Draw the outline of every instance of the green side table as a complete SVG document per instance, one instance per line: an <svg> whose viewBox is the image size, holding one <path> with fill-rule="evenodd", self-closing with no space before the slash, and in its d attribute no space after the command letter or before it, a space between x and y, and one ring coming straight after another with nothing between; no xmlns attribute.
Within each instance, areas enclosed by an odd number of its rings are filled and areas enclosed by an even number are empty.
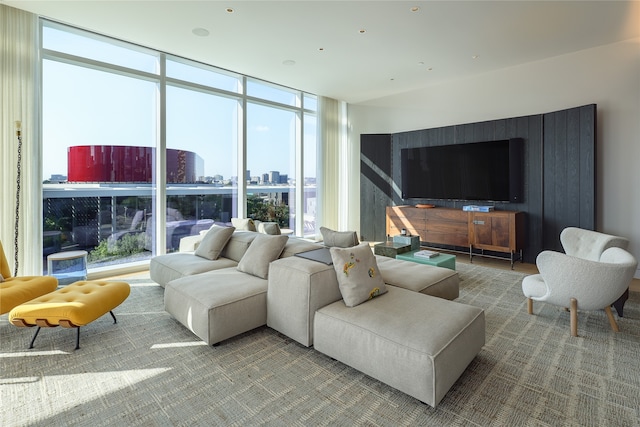
<svg viewBox="0 0 640 427"><path fill-rule="evenodd" d="M414 254L419 251L411 251L396 255L396 259L398 259L420 263L439 267L448 268L455 271L456 269L455 264L456 256L450 254L440 253L439 255L432 258L415 257Z"/></svg>

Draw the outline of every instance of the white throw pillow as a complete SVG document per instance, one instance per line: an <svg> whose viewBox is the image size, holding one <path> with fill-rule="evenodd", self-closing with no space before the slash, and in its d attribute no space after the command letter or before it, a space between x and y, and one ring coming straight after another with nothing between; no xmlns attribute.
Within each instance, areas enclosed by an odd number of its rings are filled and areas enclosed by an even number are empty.
<svg viewBox="0 0 640 427"><path fill-rule="evenodd" d="M231 218L232 225L238 230L256 231L255 225L253 220L249 218Z"/></svg>
<svg viewBox="0 0 640 427"><path fill-rule="evenodd" d="M257 226L257 231L264 234L275 235L279 235L281 234L281 230L277 222L260 222Z"/></svg>
<svg viewBox="0 0 640 427"><path fill-rule="evenodd" d="M368 243L363 243L355 247L345 248L331 247L330 251L337 277L340 291L345 304L349 307L353 307L387 292L386 286L382 278L377 265L376 259Z"/></svg>
<svg viewBox="0 0 640 427"><path fill-rule="evenodd" d="M280 235L276 235L258 234L252 242L240 261L237 267L238 270L264 279L268 278L269 263L279 258L288 240L288 236Z"/></svg>
<svg viewBox="0 0 640 427"><path fill-rule="evenodd" d="M195 251L195 255L210 260L215 260L219 258L220 254L236 229L233 227L226 227L215 225L213 225L205 235Z"/></svg>

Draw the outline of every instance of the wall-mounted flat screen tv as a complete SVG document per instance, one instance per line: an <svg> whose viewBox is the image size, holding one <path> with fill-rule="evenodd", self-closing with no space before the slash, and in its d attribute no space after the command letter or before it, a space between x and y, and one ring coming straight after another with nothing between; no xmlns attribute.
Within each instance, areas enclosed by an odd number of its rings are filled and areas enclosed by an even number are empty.
<svg viewBox="0 0 640 427"><path fill-rule="evenodd" d="M401 149L401 160L402 198L461 200L507 202L522 202L523 147L524 142L521 138L503 140Z"/></svg>

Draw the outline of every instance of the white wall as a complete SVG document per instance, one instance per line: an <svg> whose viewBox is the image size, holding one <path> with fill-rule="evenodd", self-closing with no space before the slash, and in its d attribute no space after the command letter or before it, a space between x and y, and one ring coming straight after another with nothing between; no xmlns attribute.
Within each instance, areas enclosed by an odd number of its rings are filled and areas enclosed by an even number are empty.
<svg viewBox="0 0 640 427"><path fill-rule="evenodd" d="M543 60L426 88L422 90L383 98L368 102L349 106L349 141L352 154L350 185L356 191L359 187L359 141L361 133L391 133L545 113L595 103L598 117L597 154L597 230L630 238L630 250L640 261L640 176L638 164L640 157L640 38ZM351 198L349 224L352 229L359 229L359 198ZM640 277L640 268L635 276Z"/></svg>

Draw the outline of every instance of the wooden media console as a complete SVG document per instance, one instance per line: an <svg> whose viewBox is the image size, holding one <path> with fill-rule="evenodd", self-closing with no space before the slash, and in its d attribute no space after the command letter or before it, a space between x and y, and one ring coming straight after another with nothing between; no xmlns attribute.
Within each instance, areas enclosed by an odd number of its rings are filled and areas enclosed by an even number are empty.
<svg viewBox="0 0 640 427"><path fill-rule="evenodd" d="M512 269L514 261L518 259L522 260L522 250L524 246L525 226L525 212L513 211L467 212L460 209L444 208L418 208L411 205L386 207L386 232L388 236L399 235L403 228L412 235L418 235L422 245L427 246L448 246L467 249L472 262L474 256L483 256L497 258L510 259ZM503 253L507 256L494 255L492 253Z"/></svg>

